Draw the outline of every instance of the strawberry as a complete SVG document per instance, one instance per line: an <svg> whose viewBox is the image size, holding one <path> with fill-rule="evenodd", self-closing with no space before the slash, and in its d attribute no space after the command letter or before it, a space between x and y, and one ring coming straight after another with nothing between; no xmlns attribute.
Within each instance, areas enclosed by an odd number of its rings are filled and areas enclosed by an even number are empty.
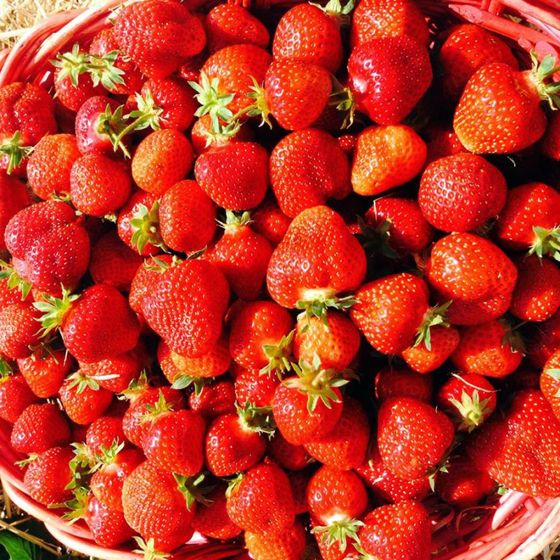
<svg viewBox="0 0 560 560"><path fill-rule="evenodd" d="M276 28L272 47L274 59L296 59L304 62L321 66L333 74L342 66L343 50L340 29L340 21L342 16L348 13L339 3L337 7L333 2L324 8L309 4L296 5L288 10L281 18Z"/></svg>
<svg viewBox="0 0 560 560"><path fill-rule="evenodd" d="M424 281L418 277L408 273L401 273L380 278L364 285L355 293L357 302L350 311L351 318L370 344L377 350L385 354L398 354L410 346L428 311L428 290Z"/></svg>
<svg viewBox="0 0 560 560"><path fill-rule="evenodd" d="M306 533L304 527L298 521L292 526L278 533L274 532L265 532L267 533L246 531L244 536L246 548L255 560L298 560L304 557L306 546Z"/></svg>
<svg viewBox="0 0 560 560"><path fill-rule="evenodd" d="M544 321L554 315L560 306L560 269L551 261L547 259L540 259L535 254L517 261L518 279L511 301L510 312L518 318L525 321Z"/></svg>
<svg viewBox="0 0 560 560"><path fill-rule="evenodd" d="M267 273L267 286L272 299L284 307L293 308L306 308L312 310L312 314L323 315L326 307L345 307L344 301L337 301L338 294L355 290L361 283L365 275L366 263L365 254L359 243L351 234L341 216L326 206L317 206L303 211L291 223L286 234L271 256ZM320 244L318 237L320 231Z"/></svg>
<svg viewBox="0 0 560 560"><path fill-rule="evenodd" d="M419 174L424 165L427 151L426 144L411 127L404 125L392 125L388 126L372 126L365 129L359 134L354 150L354 157L352 167L352 185L354 192L366 196L376 195L406 183Z"/></svg>
<svg viewBox="0 0 560 560"><path fill-rule="evenodd" d="M369 513L364 519L364 525L359 532L359 538L364 552L375 557L385 560L428 560L431 556L431 528L427 512L422 505L413 501L404 501L397 504L382 506Z"/></svg>
<svg viewBox="0 0 560 560"><path fill-rule="evenodd" d="M560 119L559 114L553 113L549 118L548 127L542 142L541 147L542 152L550 158L557 161L560 161Z"/></svg>
<svg viewBox="0 0 560 560"><path fill-rule="evenodd" d="M30 305L23 302L9 305L0 310L0 354L12 360L27 358L33 351L33 347L39 343L40 339L40 335L38 332L38 321L40 314Z"/></svg>
<svg viewBox="0 0 560 560"><path fill-rule="evenodd" d="M274 436L268 443L268 453L271 458L283 468L292 471L301 471L307 467L312 460L304 446L291 444L283 437L281 433L277 431ZM297 497L295 496L297 502Z"/></svg>
<svg viewBox="0 0 560 560"><path fill-rule="evenodd" d="M274 148L270 157L270 172L272 188L281 211L289 217L295 217L304 209L323 204L330 198L343 199L350 194L350 170L348 160L335 138L326 132L311 127L286 135ZM293 189L296 183L298 189Z"/></svg>
<svg viewBox="0 0 560 560"><path fill-rule="evenodd" d="M38 310L44 313L42 320L44 336L59 328L67 350L80 362L97 362L132 350L137 344L140 331L140 326L125 297L115 288L106 284L98 284L85 289L80 295L71 295L66 289L61 299L49 297L44 301L35 303Z"/></svg>
<svg viewBox="0 0 560 560"><path fill-rule="evenodd" d="M429 403L432 399L432 379L430 375L420 375L414 371L406 369L399 369L387 367L380 370L375 377L375 396L381 403L393 397L407 397Z"/></svg>
<svg viewBox="0 0 560 560"><path fill-rule="evenodd" d="M292 220L283 213L277 205L271 200L266 200L252 213L253 225L254 230L261 234L275 247L283 238Z"/></svg>
<svg viewBox="0 0 560 560"><path fill-rule="evenodd" d="M43 137L36 146L28 161L27 167L28 183L35 195L42 199L46 200L55 196L67 196L70 192L70 176L73 163L77 160L80 155L77 145L75 136L71 134L51 134Z"/></svg>
<svg viewBox="0 0 560 560"><path fill-rule="evenodd" d="M174 129L164 129L154 131L144 138L138 146L132 159L131 169L133 178L138 187L145 191L159 196L163 194L172 186L179 181L185 178L192 168L194 156L192 147L185 135ZM146 0L149 2L158 0Z"/></svg>
<svg viewBox="0 0 560 560"><path fill-rule="evenodd" d="M506 64L517 71L518 63L509 46L495 35L488 32L478 25L470 24L461 24L454 27L449 34L438 52L438 58L441 74L441 87L446 99L456 102L460 97L467 83L473 74L484 65L497 62Z"/></svg>
<svg viewBox="0 0 560 560"><path fill-rule="evenodd" d="M222 540L230 540L240 535L241 529L230 520L227 513L226 498L226 486L219 484L206 496L204 502L198 505L192 524L194 530L205 537Z"/></svg>
<svg viewBox="0 0 560 560"><path fill-rule="evenodd" d="M543 183L529 183L514 188L509 191L506 205L498 220L496 231L499 239L507 248L518 250L527 250L541 257L545 255L558 256L557 240L560 234L558 227L560 223L560 193L551 187Z"/></svg>
<svg viewBox="0 0 560 560"><path fill-rule="evenodd" d="M464 458L457 458L451 460L444 470L438 471L435 481L435 491L442 500L455 507L462 510L476 506L483 499L492 493L495 488L495 484L486 472L479 469L476 465Z"/></svg>
<svg viewBox="0 0 560 560"><path fill-rule="evenodd" d="M494 62L484 65L475 72L467 83L456 109L453 123L455 132L466 149L474 153L514 153L536 143L544 134L547 122L546 116L541 106L541 100L551 98L554 86L546 83L554 72L554 59L550 54L539 64L535 58L532 70L520 71L503 62Z"/></svg>
<svg viewBox="0 0 560 560"><path fill-rule="evenodd" d="M478 325L499 318L507 312L511 302L511 293L506 293L472 301L454 300L449 307L446 315L449 323L455 325Z"/></svg>
<svg viewBox="0 0 560 560"><path fill-rule="evenodd" d="M455 366L465 373L482 375L490 377L501 378L510 374L518 368L524 355L520 350L520 342L505 321L494 320L489 322L464 328L461 333L461 340L451 358Z"/></svg>
<svg viewBox="0 0 560 560"><path fill-rule="evenodd" d="M356 547L359 547L358 543L352 538L347 536L342 536L338 544L336 541L331 543L329 542L324 533L315 532L316 529L321 527L317 525L313 519L311 521L311 531L314 535L317 547L321 556L322 560L353 560L359 557Z"/></svg>
<svg viewBox="0 0 560 560"><path fill-rule="evenodd" d="M67 445L70 441L70 430L64 416L54 404L48 403L44 404L32 404L24 410L14 424L11 434L11 445L17 452L25 454L34 453L41 453L53 447Z"/></svg>
<svg viewBox="0 0 560 560"><path fill-rule="evenodd" d="M87 503L87 508L85 516L85 520L92 534L94 542L101 546L111 548L127 542L133 537L134 533L126 522L122 512L108 507L93 496L89 496Z"/></svg>
<svg viewBox="0 0 560 560"><path fill-rule="evenodd" d="M406 397L396 397L383 402L379 411L378 426L378 438L379 452L386 467L394 474L404 479L413 480L429 474L443 458L453 442L455 430L453 424L445 414L420 401Z"/></svg>
<svg viewBox="0 0 560 560"><path fill-rule="evenodd" d="M560 311L547 320L535 326L526 342L527 351L526 353L532 365L538 368L542 368L548 359L560 345Z"/></svg>
<svg viewBox="0 0 560 560"><path fill-rule="evenodd" d="M368 499L367 493L363 483L357 474L351 471L341 471L328 466L322 466L310 479L306 492L306 497L310 513L314 522L314 533L329 547L338 545L343 552L345 547L347 538L356 538L357 531L361 524L358 520L367 507Z"/></svg>
<svg viewBox="0 0 560 560"><path fill-rule="evenodd" d="M309 455L323 464L344 471L348 471L361 465L364 461L370 437L369 419L360 404L356 401L347 397L344 402L342 415L335 427L327 434L323 436L305 444L305 448Z"/></svg>
<svg viewBox="0 0 560 560"><path fill-rule="evenodd" d="M100 284L108 284L124 292L128 291L135 273L142 264L143 260L140 256L125 245L120 239L115 231L111 231L101 236L92 249L89 271L95 283Z"/></svg>
<svg viewBox="0 0 560 560"><path fill-rule="evenodd" d="M280 534L292 525L295 520L295 505L289 480L283 469L272 463L262 463L250 469L233 482L228 490L227 499L227 511L230 518L235 524L247 531L262 534Z"/></svg>
<svg viewBox="0 0 560 560"><path fill-rule="evenodd" d="M89 425L86 432L86 444L91 454L96 455L101 453L105 449L109 449L115 443L119 444L125 442L125 436L123 430L123 425L122 418L110 416L101 416Z"/></svg>
<svg viewBox="0 0 560 560"><path fill-rule="evenodd" d="M560 418L560 399L559 395L560 389L560 350L555 350L547 359L540 375L538 386L549 403L556 417Z"/></svg>
<svg viewBox="0 0 560 560"><path fill-rule="evenodd" d="M160 277L150 293L143 300L143 314L151 328L177 353L193 357L201 356L212 349L221 335L223 319L229 299L229 290L227 281L218 267L205 261L195 260L187 260L165 271Z"/></svg>
<svg viewBox="0 0 560 560"><path fill-rule="evenodd" d="M375 39L387 37L396 37L407 35L413 38L421 44L427 44L429 39L428 27L423 15L415 3L409 0L362 0L354 11L352 23L351 46L356 47Z"/></svg>
<svg viewBox="0 0 560 560"><path fill-rule="evenodd" d="M159 205L159 225L161 237L166 246L175 251L188 253L200 250L207 246L214 236L216 229L216 209L214 203L195 181L185 180L177 183L168 189L161 199Z"/></svg>
<svg viewBox="0 0 560 560"><path fill-rule="evenodd" d="M373 121L382 125L397 124L409 114L429 87L432 79L432 72L427 47L406 35L377 38L362 44L354 49L348 62L349 86L357 109L363 112Z"/></svg>
<svg viewBox="0 0 560 560"><path fill-rule="evenodd" d="M469 439L466 450L469 457L481 470L487 471L492 479L509 489L544 498L556 496L560 493L560 475L558 471L556 458L559 452L560 425L549 404L539 390L525 390L516 394L506 418L489 421Z"/></svg>
<svg viewBox="0 0 560 560"><path fill-rule="evenodd" d="M436 160L429 164L422 175L418 197L420 208L427 221L437 229L448 232L457 232L472 231L482 227L486 222L500 213L506 201L507 186L505 179L499 170L481 157L473 154L461 153Z"/></svg>
<svg viewBox="0 0 560 560"><path fill-rule="evenodd" d="M290 334L293 326L293 321L288 311L277 304L269 301L255 301L240 304L231 318L230 331L229 350L233 360L242 367L256 371L266 367L270 372L277 371L282 372L286 370L289 364L287 359L290 355L292 338Z"/></svg>
<svg viewBox="0 0 560 560"><path fill-rule="evenodd" d="M187 504L187 497L181 489L182 484L170 473L159 470L148 461L144 461L124 480L122 495L122 502L125 519L129 526L140 534L145 541L153 540L153 545L158 551L165 552L170 551L189 540L192 534L191 524L196 510L196 503Z"/></svg>
<svg viewBox="0 0 560 560"><path fill-rule="evenodd" d="M162 0L147 0L139 4L127 6L118 12L113 31L114 37L122 53L133 61L143 73L152 78L164 78L176 71L183 62L202 51L206 42L205 32L201 21L184 6Z"/></svg>
<svg viewBox="0 0 560 560"><path fill-rule="evenodd" d="M388 196L374 200L370 209L365 213L364 220L366 225L375 229L388 244L390 248L398 253L418 253L425 249L432 240L434 235L434 230L421 213L419 206L415 200Z"/></svg>
<svg viewBox="0 0 560 560"><path fill-rule="evenodd" d="M219 206L232 210L246 210L258 206L264 199L268 185L268 155L266 151L260 144L253 142L240 142L232 142L207 150L198 157L195 166L195 174L196 180L204 192Z"/></svg>
<svg viewBox="0 0 560 560"><path fill-rule="evenodd" d="M13 424L27 407L39 400L27 384L22 375L12 374L9 365L3 361L0 365L3 370L0 375L0 418L5 421Z"/></svg>
<svg viewBox="0 0 560 560"><path fill-rule="evenodd" d="M95 362L86 363L81 361L80 365L80 371L87 377L95 382L101 387L115 393L119 393L124 391L129 387L130 383L140 375L142 368L142 360L139 351L133 351L117 355Z"/></svg>
<svg viewBox="0 0 560 560"><path fill-rule="evenodd" d="M235 142L254 141L254 136L253 131L248 127L241 127L238 121L234 121L230 124L226 124L219 119L217 124L210 114L205 114L197 119L191 129L191 141L196 154L200 154L212 148L223 146L231 142Z"/></svg>
<svg viewBox="0 0 560 560"><path fill-rule="evenodd" d="M236 376L234 383L235 399L240 406L244 407L250 404L256 407L270 407L277 387L280 382L277 376L267 372L261 374L259 370L244 370Z"/></svg>
<svg viewBox="0 0 560 560"><path fill-rule="evenodd" d="M257 46L265 49L268 45L270 39L269 32L261 21L254 16L246 9L241 6L230 4L224 4L213 7L208 13L206 17L205 24L208 41L208 49L211 54L227 46L238 44L248 44Z"/></svg>
<svg viewBox="0 0 560 560"><path fill-rule="evenodd" d="M177 263L177 259L168 254L162 255L155 257L146 258L143 263L137 270L132 280L129 293L129 303L132 309L140 316L142 316L142 307L144 298L151 292L152 287L156 284L159 279L161 274L171 266Z"/></svg>
<svg viewBox="0 0 560 560"><path fill-rule="evenodd" d="M24 476L24 484L31 497L38 502L46 506L59 506L71 498L72 494L68 487L72 481L72 473L69 464L73 457L73 453L71 447L52 447L42 452L30 462Z"/></svg>
<svg viewBox="0 0 560 560"><path fill-rule="evenodd" d="M194 411L199 412L208 422L219 416L234 412L236 398L233 383L227 379L221 379L205 386L201 393L195 391L190 394L188 400L190 408Z"/></svg>
<svg viewBox="0 0 560 560"><path fill-rule="evenodd" d="M486 379L480 375L474 374L452 374L451 378L442 385L438 392L437 399L438 406L456 422L459 431L472 431L481 425L494 411L496 407L496 392L492 384Z"/></svg>
<svg viewBox="0 0 560 560"><path fill-rule="evenodd" d="M423 131L427 144L428 152L426 162L430 163L440 158L461 153L465 153L466 151L452 128L445 123L432 122Z"/></svg>
<svg viewBox="0 0 560 560"><path fill-rule="evenodd" d="M101 416L107 409L110 405L112 400L112 393L100 387L96 381L88 377L83 372L79 371L66 378L62 385L59 394L60 399L64 410L68 416L74 423L82 425L88 425Z"/></svg>

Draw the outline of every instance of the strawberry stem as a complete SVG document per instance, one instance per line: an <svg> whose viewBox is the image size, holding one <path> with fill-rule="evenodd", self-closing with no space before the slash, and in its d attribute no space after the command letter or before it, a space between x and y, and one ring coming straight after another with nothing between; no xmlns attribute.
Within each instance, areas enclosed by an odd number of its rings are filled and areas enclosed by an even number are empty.
<svg viewBox="0 0 560 560"><path fill-rule="evenodd" d="M431 328L435 326L448 327L451 325L446 321L445 316L447 311L452 302L450 301L441 305L430 308L425 314L421 324L420 325L417 330L417 335L414 344L414 346L424 345L428 351L431 351Z"/></svg>
<svg viewBox="0 0 560 560"><path fill-rule="evenodd" d="M200 105L194 116L201 117L205 115L210 115L213 130L217 133L222 133L220 119L227 122L231 121L233 117L232 111L227 107L234 98L235 94L224 94L220 92L220 85L218 77L210 80L206 73L201 72L200 77L200 83L189 81L189 84L196 92L195 98Z"/></svg>
<svg viewBox="0 0 560 560"><path fill-rule="evenodd" d="M281 338L280 342L276 345L263 345L263 350L269 361L267 365L260 369L259 374L262 375L271 375L274 371L280 380L283 378L283 374L291 370L291 362L289 358L291 357L293 340L295 334L295 330L292 330L291 332Z"/></svg>
<svg viewBox="0 0 560 560"><path fill-rule="evenodd" d="M47 336L61 326L66 316L71 309L73 304L80 296L79 294L72 295L68 289L62 286L62 298L56 298L48 295L44 296L44 301L39 301L32 303L35 308L44 314L39 320L43 326L40 331L43 338Z"/></svg>
<svg viewBox="0 0 560 560"><path fill-rule="evenodd" d="M32 152L34 148L33 146L22 146L22 139L20 131L16 131L12 137L4 140L0 144L0 153L8 157L8 164L6 172L9 175L20 165L24 158L27 158Z"/></svg>
<svg viewBox="0 0 560 560"><path fill-rule="evenodd" d="M163 241L159 229L159 200L156 200L149 210L145 204L139 205L137 210L130 222L133 232L131 242L137 249L141 255L148 243L153 246L158 247L165 251L168 250Z"/></svg>

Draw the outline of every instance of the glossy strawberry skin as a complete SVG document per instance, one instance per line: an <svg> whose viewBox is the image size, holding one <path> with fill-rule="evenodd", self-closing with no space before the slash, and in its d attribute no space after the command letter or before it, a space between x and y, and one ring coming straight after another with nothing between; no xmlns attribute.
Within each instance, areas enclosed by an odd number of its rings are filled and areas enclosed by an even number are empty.
<svg viewBox="0 0 560 560"><path fill-rule="evenodd" d="M431 376L427 375L423 375L407 369L400 369L387 367L382 369L376 374L375 381L375 396L381 403L393 397L408 397L428 403L432 401L432 396L433 386Z"/></svg>
<svg viewBox="0 0 560 560"><path fill-rule="evenodd" d="M71 112L77 112L84 103L90 98L96 96L101 96L106 92L101 84L94 86L91 75L88 73L80 73L75 84L69 74L62 75L62 68L56 68L54 76L54 82L56 98L63 107Z"/></svg>
<svg viewBox="0 0 560 560"><path fill-rule="evenodd" d="M149 212L157 201L159 204L159 197L153 193L145 192L140 190L133 193L127 202L120 210L117 220L117 230L119 238L130 248L143 256L155 255L161 252L161 249L153 238L154 245L149 239L141 251L137 243L132 241L136 228L132 225L132 221L139 215L144 206ZM167 257L162 254L161 259L165 261Z"/></svg>
<svg viewBox="0 0 560 560"><path fill-rule="evenodd" d="M104 414L104 413L110 405L113 397L112 393L102 388L95 390L88 387L80 391L78 386L72 386L71 381L66 380L63 384L59 392L59 396L65 412L74 423L82 425L88 425Z"/></svg>
<svg viewBox="0 0 560 560"><path fill-rule="evenodd" d="M115 442L124 443L126 439L123 430L123 425L122 418L110 416L102 416L89 425L86 432L86 443L91 453L96 454L101 452L102 448L109 449Z"/></svg>
<svg viewBox="0 0 560 560"><path fill-rule="evenodd" d="M114 547L127 542L133 537L134 532L127 524L122 512L108 507L103 504L96 498L91 496L88 500L86 519L89 528L96 543L104 547Z"/></svg>
<svg viewBox="0 0 560 560"><path fill-rule="evenodd" d="M204 536L215 539L224 540L229 540L235 538L241 533L241 529L231 521L227 513L226 498L226 488L223 484L219 484L207 495L208 503L202 504L198 504L195 516L193 520L193 529Z"/></svg>
<svg viewBox="0 0 560 560"><path fill-rule="evenodd" d="M233 384L230 379L219 379L204 388L204 390L198 395L194 391L188 398L189 405L192 410L199 412L208 422L221 415L235 412L235 403L236 397Z"/></svg>
<svg viewBox="0 0 560 560"><path fill-rule="evenodd" d="M410 368L420 373L425 374L435 370L442 366L453 353L457 347L460 339L459 332L453 327L434 326L430 328L430 348L428 349L425 340L419 344L411 346L402 352L401 356Z"/></svg>
<svg viewBox="0 0 560 560"><path fill-rule="evenodd" d="M277 534L245 531L245 544L247 549L255 560L297 560L303 557L306 549L306 533L304 527L298 521L294 525Z"/></svg>
<svg viewBox="0 0 560 560"><path fill-rule="evenodd" d="M40 335L38 331L38 321L40 317L40 313L27 303L19 302L8 306L0 310L0 353L4 356L13 360L25 358L31 355L32 351L31 347L39 343L40 339Z"/></svg>
<svg viewBox="0 0 560 560"><path fill-rule="evenodd" d="M94 152L104 154L111 156L115 150L110 136L103 130L107 126L106 122L101 120L107 108L114 114L119 104L113 99L106 96L98 95L89 98L83 103L76 114L75 125L75 130L76 140L79 151L83 154Z"/></svg>
<svg viewBox="0 0 560 560"><path fill-rule="evenodd" d="M0 378L0 418L5 421L13 424L27 407L38 400L36 396L30 389L22 375L15 374Z"/></svg>

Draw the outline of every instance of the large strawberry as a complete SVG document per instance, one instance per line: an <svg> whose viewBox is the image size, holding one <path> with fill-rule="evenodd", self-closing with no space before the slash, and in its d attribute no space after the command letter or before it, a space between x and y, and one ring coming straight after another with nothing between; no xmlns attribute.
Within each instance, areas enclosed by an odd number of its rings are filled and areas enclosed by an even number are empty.
<svg viewBox="0 0 560 560"><path fill-rule="evenodd" d="M295 524L279 533L265 532L267 533L246 531L244 536L247 549L255 560L299 560L304 556L306 549L306 533L302 523L296 522Z"/></svg>
<svg viewBox="0 0 560 560"><path fill-rule="evenodd" d="M26 408L38 400L36 396L31 390L22 375L12 374L7 363L3 362L0 365L2 370L0 373L0 418L5 421L10 423L14 423Z"/></svg>
<svg viewBox="0 0 560 560"><path fill-rule="evenodd" d="M219 484L205 496L205 500L201 503L199 503L193 521L193 529L204 536L215 539L224 540L235 538L241 533L241 529L229 518L227 511L226 491L227 487L223 484Z"/></svg>
<svg viewBox="0 0 560 560"><path fill-rule="evenodd" d="M127 524L122 511L116 510L108 507L91 494L89 494L85 503L84 518L92 534L94 541L98 544L104 547L114 547L127 542L133 537L134 532Z"/></svg>

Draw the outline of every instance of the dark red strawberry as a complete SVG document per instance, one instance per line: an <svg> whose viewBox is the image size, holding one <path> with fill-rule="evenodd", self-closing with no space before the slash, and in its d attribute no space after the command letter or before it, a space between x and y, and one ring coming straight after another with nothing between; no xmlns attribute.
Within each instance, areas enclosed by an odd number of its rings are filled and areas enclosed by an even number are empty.
<svg viewBox="0 0 560 560"><path fill-rule="evenodd" d="M13 424L27 407L38 400L37 396L30 389L22 375L14 374L10 371L10 365L3 361L0 364L0 418L5 421Z"/></svg>
<svg viewBox="0 0 560 560"><path fill-rule="evenodd" d="M407 397L429 403L432 399L432 379L430 375L421 375L410 370L387 367L379 371L375 378L375 396L381 403L393 397Z"/></svg>

